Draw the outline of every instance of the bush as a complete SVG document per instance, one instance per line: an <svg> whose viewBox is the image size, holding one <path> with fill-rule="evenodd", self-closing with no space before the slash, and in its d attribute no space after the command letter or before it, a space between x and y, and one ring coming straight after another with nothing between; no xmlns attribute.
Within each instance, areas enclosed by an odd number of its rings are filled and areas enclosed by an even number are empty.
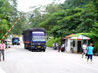
<svg viewBox="0 0 98 73"><path fill-rule="evenodd" d="M48 47L52 47L53 41L54 43L54 38L53 37L49 39L46 41L46 46Z"/></svg>
<svg viewBox="0 0 98 73"><path fill-rule="evenodd" d="M46 46L48 47L52 47L53 42L54 43L58 43L60 40L60 38L55 38L54 40L54 37L51 37L50 39L46 41Z"/></svg>
<svg viewBox="0 0 98 73"><path fill-rule="evenodd" d="M98 53L98 41L94 43L94 50L97 54Z"/></svg>

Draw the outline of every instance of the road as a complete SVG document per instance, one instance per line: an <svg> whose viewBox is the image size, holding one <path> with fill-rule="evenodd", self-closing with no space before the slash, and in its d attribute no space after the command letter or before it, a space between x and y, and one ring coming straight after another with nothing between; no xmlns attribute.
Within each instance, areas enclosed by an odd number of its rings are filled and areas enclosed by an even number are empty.
<svg viewBox="0 0 98 73"><path fill-rule="evenodd" d="M1 73L98 73L98 57L94 57L94 59L92 63L91 62L87 62L85 58L81 58L81 55L79 54L75 54L61 53L60 51L60 53L56 51L51 49L52 48L47 48L46 52L31 52L27 50L26 51L23 47L23 45L19 46L13 46L5 51L5 56L6 58L4 62L2 62L4 61L0 62L0 69L4 71L0 72Z"/></svg>

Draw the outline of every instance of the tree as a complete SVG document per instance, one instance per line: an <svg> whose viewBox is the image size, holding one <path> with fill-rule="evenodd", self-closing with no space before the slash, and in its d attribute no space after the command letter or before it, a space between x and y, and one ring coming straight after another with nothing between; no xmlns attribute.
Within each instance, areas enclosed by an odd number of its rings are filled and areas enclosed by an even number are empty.
<svg viewBox="0 0 98 73"><path fill-rule="evenodd" d="M47 4L45 11L47 14L51 14L60 10L61 10L60 5L53 3L48 5Z"/></svg>
<svg viewBox="0 0 98 73"><path fill-rule="evenodd" d="M42 18L40 9L41 7L35 9L34 10L30 15L30 16L29 20L32 28L33 27L39 26L37 25L41 22Z"/></svg>
<svg viewBox="0 0 98 73"><path fill-rule="evenodd" d="M10 27L16 22L17 18L21 17L19 21L17 21L16 25L13 27L10 33L13 34L21 35L23 31L24 30L29 28L29 24L28 26L29 23L26 16L25 17L26 13L18 11L17 8L17 0L9 0L9 1L11 5L12 10L11 11L10 16L10 20L11 24Z"/></svg>
<svg viewBox="0 0 98 73"><path fill-rule="evenodd" d="M26 19L25 13L20 12L18 15L19 15L19 17L21 17L19 21L17 21L17 24L13 27L12 32L13 34L20 35L23 33L24 30L28 29L30 25L28 24L28 20ZM21 16L22 16L22 17Z"/></svg>
<svg viewBox="0 0 98 73"><path fill-rule="evenodd" d="M38 27L40 23L44 21L46 19L53 13L58 11L59 9L60 11L60 6L57 4L52 3L52 4L47 5L46 7L44 6L45 7L42 6L34 9L34 11L30 14L31 16L29 19L31 26L32 27ZM44 9L46 10L43 10Z"/></svg>
<svg viewBox="0 0 98 73"><path fill-rule="evenodd" d="M85 6L82 6L81 7L80 9L78 6L76 7L73 5L75 4L71 5L75 7L74 8L70 7L72 8L64 10L60 10L57 12L55 12L49 15L47 19L38 25L46 29L49 33L53 34L53 36L60 36L60 33L65 34L62 36L68 35L72 33L77 33L86 32L90 32L93 27L96 14L94 12L94 5L93 5L91 1L90 3L92 4L88 4L86 6L85 5L86 3L87 1L87 3L88 3L89 0L86 1L86 2L85 1L83 0L81 0L85 3L83 4ZM76 3L80 3L78 4L82 3L78 0L77 1ZM76 0L74 0L73 1L73 4L75 1ZM72 0L69 0L69 2L72 1ZM82 7L83 7L85 8L82 8Z"/></svg>
<svg viewBox="0 0 98 73"><path fill-rule="evenodd" d="M85 10L81 15L80 20L81 18L81 23L79 27L78 25L79 28L77 29L80 29L79 32L90 32L93 27L96 15L94 12L95 8L94 10L94 6L91 2L91 4L88 4L84 7L86 8L82 8ZM82 26L83 26L83 27L82 28ZM89 26L89 27L88 28L88 26Z"/></svg>
<svg viewBox="0 0 98 73"><path fill-rule="evenodd" d="M66 0L62 5L61 3L61 8L64 9L68 9L77 7L82 8L87 4L88 4L92 1L90 0Z"/></svg>
<svg viewBox="0 0 98 73"><path fill-rule="evenodd" d="M43 14L42 15L41 11L37 10L37 12L34 12L38 15L37 16L33 15L35 16L31 19L32 23L33 24L37 26L35 27L40 27L45 28L49 36L59 37L63 36L63 37L72 33L88 33L93 36L89 36L93 39L94 45L97 49L98 48L97 43L98 45L98 32L97 34L98 30L98 0L66 0L63 4L57 5L53 4L49 4L46 8Z"/></svg>
<svg viewBox="0 0 98 73"><path fill-rule="evenodd" d="M94 10L95 16L94 23L92 31L93 35L93 39L95 48L95 52L97 52L98 54L98 0L93 0L94 6Z"/></svg>
<svg viewBox="0 0 98 73"><path fill-rule="evenodd" d="M98 22L95 22L95 26L94 24L92 31L93 35L93 39L95 47L95 50L98 54Z"/></svg>
<svg viewBox="0 0 98 73"><path fill-rule="evenodd" d="M0 39L2 39L3 35L6 33L10 26L10 16L9 16L11 11L11 7L9 2L6 0L0 0Z"/></svg>
<svg viewBox="0 0 98 73"><path fill-rule="evenodd" d="M75 33L74 29L75 30L76 30L78 26L81 22L80 18L81 14L85 11L83 9L79 8L74 8L76 9L73 9L69 10L71 9L63 10L59 11L52 14L48 17L49 18L45 20L45 21L40 24L40 26L44 27L44 28L55 36L57 35L58 36L62 35L60 33L64 34L64 36L69 34L73 32ZM69 31L71 32L68 32Z"/></svg>

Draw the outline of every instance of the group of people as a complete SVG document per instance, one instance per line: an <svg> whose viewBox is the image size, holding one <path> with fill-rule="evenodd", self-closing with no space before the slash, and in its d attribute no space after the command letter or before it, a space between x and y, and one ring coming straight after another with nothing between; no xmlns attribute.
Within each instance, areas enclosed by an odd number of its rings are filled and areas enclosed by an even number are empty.
<svg viewBox="0 0 98 73"><path fill-rule="evenodd" d="M57 43L55 43L57 44L53 43L53 48L54 50L58 50L59 53L60 51L63 52L65 51L65 45L63 44L61 45Z"/></svg>
<svg viewBox="0 0 98 73"><path fill-rule="evenodd" d="M85 55L85 59L86 57L88 62L89 58L90 59L92 63L93 55L93 51L94 49L92 45L93 45L91 42L89 46L88 47L86 43L85 42L82 46L82 51L83 49L82 54L82 59Z"/></svg>
<svg viewBox="0 0 98 73"><path fill-rule="evenodd" d="M93 53L94 47L92 46L93 44L91 42L89 46L88 47L86 43L85 42L82 46L82 59L85 55L85 59L86 57L88 62L89 58L92 62L93 57ZM53 48L54 50L58 50L59 53L60 51L63 52L65 51L65 45L63 44L61 45L57 43L55 43L57 44L53 43Z"/></svg>

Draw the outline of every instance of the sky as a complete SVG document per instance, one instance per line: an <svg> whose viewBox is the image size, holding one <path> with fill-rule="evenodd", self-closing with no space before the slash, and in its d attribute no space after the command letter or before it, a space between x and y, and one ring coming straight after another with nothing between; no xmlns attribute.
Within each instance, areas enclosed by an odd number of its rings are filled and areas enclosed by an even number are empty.
<svg viewBox="0 0 98 73"><path fill-rule="evenodd" d="M17 8L19 11L27 12L32 10L33 8L32 7L43 5L46 5L52 3L54 1L57 3L62 3L66 0L17 0L18 5Z"/></svg>

